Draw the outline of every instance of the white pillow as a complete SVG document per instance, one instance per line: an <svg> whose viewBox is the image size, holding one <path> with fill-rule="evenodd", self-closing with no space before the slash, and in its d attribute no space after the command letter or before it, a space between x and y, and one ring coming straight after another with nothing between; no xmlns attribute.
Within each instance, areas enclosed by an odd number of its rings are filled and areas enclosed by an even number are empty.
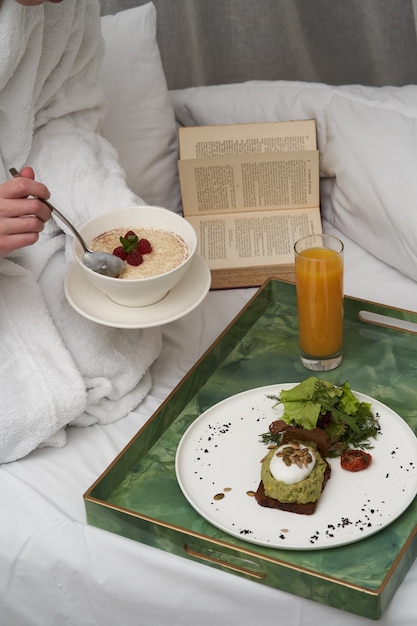
<svg viewBox="0 0 417 626"><path fill-rule="evenodd" d="M108 110L101 132L117 149L122 167L126 171L128 186L147 203L165 207L180 214L181 208L177 162L178 156L177 133L172 106L169 99L166 80L156 39L156 9L152 2L144 5L101 18L103 35L105 42L105 53L100 78L108 103Z"/></svg>
<svg viewBox="0 0 417 626"><path fill-rule="evenodd" d="M283 81L254 81L240 84L193 88L171 92L170 96L179 123L186 125L201 125L312 118L316 119L322 181L321 207L323 216L343 233L377 257L417 281L417 86L394 87L332 86L321 84Z"/></svg>

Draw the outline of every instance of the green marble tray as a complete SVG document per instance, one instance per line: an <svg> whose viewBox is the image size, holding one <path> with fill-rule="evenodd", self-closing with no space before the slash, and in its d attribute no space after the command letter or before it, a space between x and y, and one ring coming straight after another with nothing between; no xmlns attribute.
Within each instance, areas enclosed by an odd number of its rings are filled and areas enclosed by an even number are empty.
<svg viewBox="0 0 417 626"><path fill-rule="evenodd" d="M310 375L299 362L295 289L293 285L271 279L254 297L172 393L165 402L84 495L88 523L143 543L285 591L373 619L381 616L417 555L417 498L397 520L375 535L346 546L323 550L288 551L257 546L225 534L200 517L185 499L177 484L174 465L177 446L185 430L203 411L226 397L251 388L282 382L297 382ZM334 382L349 381L352 387L386 404L402 416L416 433L417 427L417 328L417 314L346 297L345 302L345 358L340 368L320 376ZM412 322L408 330L386 327L387 315L399 328ZM370 316L375 318L372 323L364 320Z"/></svg>

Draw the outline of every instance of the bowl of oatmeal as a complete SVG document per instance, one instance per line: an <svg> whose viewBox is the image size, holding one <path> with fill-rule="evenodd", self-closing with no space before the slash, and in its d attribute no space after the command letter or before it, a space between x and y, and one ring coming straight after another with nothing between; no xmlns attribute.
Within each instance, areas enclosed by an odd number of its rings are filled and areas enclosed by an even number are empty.
<svg viewBox="0 0 417 626"><path fill-rule="evenodd" d="M82 262L83 250L78 241L74 240L73 247L75 258L89 283L116 303L125 306L138 307L151 305L163 299L167 294L185 275L197 248L197 236L192 226L181 216L161 207L145 206L136 206L107 212L93 218L78 229L91 250L104 251L121 257L125 262L125 270L116 278L102 275L86 267Z"/></svg>

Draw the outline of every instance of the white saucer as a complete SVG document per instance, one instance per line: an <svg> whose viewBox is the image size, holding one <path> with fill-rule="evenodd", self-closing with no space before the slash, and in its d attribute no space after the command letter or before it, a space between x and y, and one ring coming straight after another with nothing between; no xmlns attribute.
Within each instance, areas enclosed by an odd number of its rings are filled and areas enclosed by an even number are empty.
<svg viewBox="0 0 417 626"><path fill-rule="evenodd" d="M87 282L78 264L73 264L67 272L64 287L67 300L76 311L86 318L103 325L120 328L135 329L153 327L166 324L182 317L197 307L205 297L210 289L211 279L210 271L205 262L199 255L195 255L185 277L160 302L144 307L126 307L115 303Z"/></svg>

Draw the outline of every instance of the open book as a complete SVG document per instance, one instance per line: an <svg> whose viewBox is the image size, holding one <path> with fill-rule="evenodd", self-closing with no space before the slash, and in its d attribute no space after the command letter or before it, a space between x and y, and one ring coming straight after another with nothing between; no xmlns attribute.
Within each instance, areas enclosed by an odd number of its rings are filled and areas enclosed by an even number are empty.
<svg viewBox="0 0 417 626"><path fill-rule="evenodd" d="M317 148L315 120L255 123L179 128L179 171L184 217L195 227L199 242L199 252L209 266L212 276L212 288L258 286L271 277L294 281L294 243L301 236L322 231L319 203L319 154Z"/></svg>

